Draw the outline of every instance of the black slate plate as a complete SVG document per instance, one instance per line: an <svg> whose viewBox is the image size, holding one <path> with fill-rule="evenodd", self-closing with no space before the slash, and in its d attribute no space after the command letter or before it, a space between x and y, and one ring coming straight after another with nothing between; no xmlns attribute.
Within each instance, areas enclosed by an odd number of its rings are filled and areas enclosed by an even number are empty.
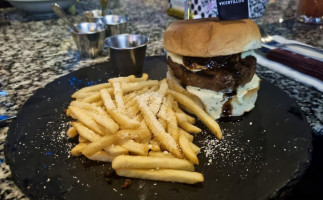
<svg viewBox="0 0 323 200"><path fill-rule="evenodd" d="M66 117L63 111L68 105L71 100L70 95L78 89L84 86L106 81L109 77L117 76L109 62L90 67L84 68L59 78L36 92L25 104L20 111L16 120L11 123L5 147L6 162L10 165L13 177L19 187L32 199L97 199L209 199L263 199L280 196L282 192L288 190L300 177L308 166L310 158L311 142L311 131L302 112L297 106L284 92L263 80L255 108L238 121L232 122L220 122L224 135L223 141L218 141L200 121L196 125L205 130L195 138L195 143L202 148L202 152L199 156L200 164L195 169L204 174L205 180L204 184L191 185L143 180L132 180L131 188L121 189L124 178L115 176L107 179L106 175L112 171L110 164L106 164L88 160L83 157L71 157L68 152L77 141L68 139L65 135L70 119ZM167 70L164 57L148 57L145 62L144 71L150 74L150 79L159 79L164 78Z"/></svg>

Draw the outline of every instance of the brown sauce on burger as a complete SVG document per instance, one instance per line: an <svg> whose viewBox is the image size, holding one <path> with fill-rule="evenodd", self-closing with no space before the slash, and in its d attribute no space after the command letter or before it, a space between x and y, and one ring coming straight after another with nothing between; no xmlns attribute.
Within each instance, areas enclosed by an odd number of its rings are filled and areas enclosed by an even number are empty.
<svg viewBox="0 0 323 200"><path fill-rule="evenodd" d="M224 96L224 98L226 101L223 106L222 109L222 117L231 117L232 115L232 111L233 109L231 104L232 98L232 97L236 95L236 91L229 93L225 93Z"/></svg>
<svg viewBox="0 0 323 200"><path fill-rule="evenodd" d="M227 56L214 57L210 58L192 57L183 57L183 62L185 66L174 62L168 56L168 66L173 70L174 76L181 80L182 85L189 85L202 88L204 89L208 89L220 92L229 93L235 91L237 87L246 83L250 82L256 70L256 58L252 56L248 56L242 60L240 53ZM198 70L194 71L194 69L200 69L202 70ZM202 65L203 69L201 69Z"/></svg>
<svg viewBox="0 0 323 200"><path fill-rule="evenodd" d="M195 57L188 57L184 56L183 58L183 62L186 67L194 69L198 67L196 66L203 66L208 70L215 70L224 68L228 68L228 70L233 70L235 64L239 62L241 59L241 53L237 53L239 54L235 54L226 56L210 57L209 58Z"/></svg>

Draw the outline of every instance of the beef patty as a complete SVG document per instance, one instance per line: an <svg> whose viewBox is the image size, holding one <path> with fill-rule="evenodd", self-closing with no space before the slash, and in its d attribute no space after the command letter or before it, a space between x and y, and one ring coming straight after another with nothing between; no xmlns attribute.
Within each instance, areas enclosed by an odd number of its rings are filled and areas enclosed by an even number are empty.
<svg viewBox="0 0 323 200"><path fill-rule="evenodd" d="M210 58L190 57L183 57L183 62L185 66L179 64L172 61L171 56L167 58L169 67L173 70L174 76L181 80L181 83L186 86L187 85L218 91L229 93L235 91L237 87L246 83L250 82L256 70L256 58L252 56L248 56L241 60L241 53L227 56L214 57ZM198 71L197 69L201 69L202 67L203 69Z"/></svg>

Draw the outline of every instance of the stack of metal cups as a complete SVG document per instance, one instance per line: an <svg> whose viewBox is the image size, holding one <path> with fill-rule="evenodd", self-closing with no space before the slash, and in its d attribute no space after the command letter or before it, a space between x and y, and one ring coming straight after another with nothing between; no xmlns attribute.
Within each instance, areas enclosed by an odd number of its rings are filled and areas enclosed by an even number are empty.
<svg viewBox="0 0 323 200"><path fill-rule="evenodd" d="M129 18L127 15L114 15L107 11L108 15L102 15L102 10L92 10L84 12L85 17L87 22L77 24L78 28L83 29L78 33L72 32L73 37L79 50L84 57L89 57L93 58L101 54L109 55L110 61L116 68L121 75L137 74L137 75L141 74L148 41L148 37L141 35L127 33L127 29ZM97 27L97 29L87 29L87 27ZM105 30L101 30L103 26Z"/></svg>

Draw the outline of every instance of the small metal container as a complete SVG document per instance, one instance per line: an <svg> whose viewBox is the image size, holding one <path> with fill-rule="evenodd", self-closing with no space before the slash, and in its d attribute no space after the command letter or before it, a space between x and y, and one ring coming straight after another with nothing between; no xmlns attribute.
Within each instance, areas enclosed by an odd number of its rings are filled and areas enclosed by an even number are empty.
<svg viewBox="0 0 323 200"><path fill-rule="evenodd" d="M107 27L106 34L108 37L111 36L115 35L122 34L126 33L127 29L127 24L129 19L127 15L123 16L115 15L107 15L102 18L98 18L96 22L103 22Z"/></svg>
<svg viewBox="0 0 323 200"><path fill-rule="evenodd" d="M129 20L129 17L126 15L108 15L102 16L100 15L101 11L94 10L92 11L87 11L84 13L86 17L89 22L102 23L106 25L107 27L106 31L106 35L107 37L115 35L122 34L126 33L127 29L127 25Z"/></svg>
<svg viewBox="0 0 323 200"><path fill-rule="evenodd" d="M78 24L75 25L79 32L77 33L70 29L69 30L71 33L76 44L77 48L81 53L83 57L88 57L92 58L97 56L102 52L104 39L106 36L106 27L104 24L98 23L89 23L86 22Z"/></svg>
<svg viewBox="0 0 323 200"><path fill-rule="evenodd" d="M94 10L86 11L83 13L87 19L99 18L102 17L102 11L101 9L98 9ZM104 14L107 15L112 14L111 10L110 9L106 9Z"/></svg>
<svg viewBox="0 0 323 200"><path fill-rule="evenodd" d="M146 49L149 40L147 36L132 34L120 34L122 35L117 35L106 38L104 42L104 47L109 48L110 62L117 68L120 75L129 75L133 74L136 75L140 75L142 72L143 65L145 57Z"/></svg>

